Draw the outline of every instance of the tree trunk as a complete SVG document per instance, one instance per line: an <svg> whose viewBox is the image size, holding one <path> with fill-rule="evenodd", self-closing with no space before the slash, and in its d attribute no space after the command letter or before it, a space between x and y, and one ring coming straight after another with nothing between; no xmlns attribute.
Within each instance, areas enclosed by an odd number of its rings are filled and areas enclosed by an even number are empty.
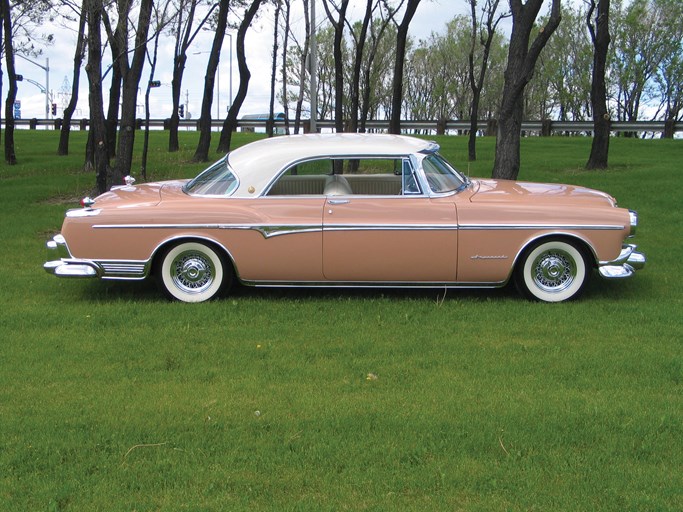
<svg viewBox="0 0 683 512"><path fill-rule="evenodd" d="M299 91L295 111L294 134L298 134L300 130L301 114L305 90L306 78L305 70L309 52L311 27L310 29L310 18L308 6L308 0L303 0L305 27L305 39L304 46L301 58ZM310 116L314 116L312 112Z"/></svg>
<svg viewBox="0 0 683 512"><path fill-rule="evenodd" d="M328 6L328 0L324 0L323 4L327 13L328 18L334 28L334 34L333 55L335 70L335 130L338 134L344 131L344 120L343 105L344 93L343 58L342 51L343 33L349 0L341 0L341 5L337 11L339 16L338 20L335 20Z"/></svg>
<svg viewBox="0 0 683 512"><path fill-rule="evenodd" d="M5 121L6 125L5 136L5 161L10 165L15 165L17 162L15 153L14 138L14 130L15 126L13 110L17 92L17 88L12 35L11 8L9 0L2 0L4 40L4 47L9 87L5 107Z"/></svg>
<svg viewBox="0 0 683 512"><path fill-rule="evenodd" d="M591 89L591 104L593 115L594 131L590 155L586 165L586 169L606 169L608 165L608 159L610 136L610 124L609 113L607 109L607 93L605 79L607 57L610 40L609 27L609 18L610 0L598 0L595 27L592 23L591 16L595 8L595 0L592 0L587 22L594 48L592 84Z"/></svg>
<svg viewBox="0 0 683 512"><path fill-rule="evenodd" d="M147 178L147 161L149 142L149 131L150 109L149 102L151 87L151 82L154 78L158 56L159 39L161 34L161 27L159 27L154 36L154 48L150 65L150 72L145 94L145 119L144 130L143 147L141 161L141 176L145 181Z"/></svg>
<svg viewBox="0 0 683 512"><path fill-rule="evenodd" d="M494 178L515 180L518 176L520 167L520 134L523 109L523 96L525 88L533 76L536 63L542 50L560 22L560 0L552 0L551 13L545 26L541 28L533 43L529 46L530 36L544 0L528 0L523 5L522 0L510 0L513 22L508 54L508 61L505 73L505 79L497 132L496 151L493 173Z"/></svg>
<svg viewBox="0 0 683 512"><path fill-rule="evenodd" d="M356 44L356 50L352 78L350 86L350 91L351 103L349 129L352 133L358 131L359 117L360 91L360 78L362 66L362 62L368 27L372 16L374 0L367 0L366 5L366 10Z"/></svg>
<svg viewBox="0 0 683 512"><path fill-rule="evenodd" d="M221 50L227 25L227 20L230 1L223 1L220 4L216 29L205 75L203 97L200 118L198 124L200 135L197 147L192 161L199 162L204 162L208 160L208 153L210 148L211 138L211 121L212 123L211 110L213 97L215 77L219 63Z"/></svg>
<svg viewBox="0 0 683 512"><path fill-rule="evenodd" d="M282 66L281 70L282 74L283 98L284 122L285 123L284 130L284 134L289 134L289 104L287 95L288 89L287 71L288 39L290 28L290 23L291 7L290 0L284 0L285 8L285 23L283 39Z"/></svg>
<svg viewBox="0 0 683 512"><path fill-rule="evenodd" d="M272 50L272 63L270 91L269 114L266 129L268 137L272 137L274 134L274 110L275 92L278 46L278 29L279 17L281 9L281 1L277 0L274 21L273 52Z"/></svg>
<svg viewBox="0 0 683 512"><path fill-rule="evenodd" d="M110 159L116 157L117 130L119 122L119 107L121 100L121 89L123 74L122 67L127 70L128 64L128 38L127 21L131 6L130 2L126 0L117 0L118 18L116 29L112 30L106 9L102 9L102 20L107 34L112 56L112 77L110 85L109 100L106 119L107 145Z"/></svg>
<svg viewBox="0 0 683 512"><path fill-rule="evenodd" d="M182 77L184 70L186 59L186 55L174 56L174 61L173 76L171 84L172 96L172 108L169 126L169 141L168 152L177 152L179 149L179 141L178 132L180 119L179 114L180 100L182 81Z"/></svg>
<svg viewBox="0 0 683 512"><path fill-rule="evenodd" d="M202 20L193 31L193 23L196 10L197 0L191 0L189 13L183 29L182 16L182 6L180 6L179 18L177 22L176 38L173 67L173 74L171 83L172 97L172 108L169 129L169 152L175 152L179 150L179 145L178 132L180 119L179 115L180 99L182 87L182 83L187 57L187 51L196 36L208 20L218 4L213 4ZM185 105L185 116L189 113L189 105Z"/></svg>
<svg viewBox="0 0 683 512"><path fill-rule="evenodd" d="M217 151L227 153L230 149L232 133L237 129L237 118L242 105L246 97L249 83L251 75L246 62L245 45L245 39L246 33L258 10L263 0L253 0L246 12L237 32L236 47L236 53L240 78L239 88L233 103L223 124Z"/></svg>
<svg viewBox="0 0 683 512"><path fill-rule="evenodd" d="M477 125L481 95L487 71L490 52L497 25L502 18L500 15L496 20L496 12L498 8L499 0L495 0L488 2L484 8L484 13L486 16L486 38L483 42L479 32L483 33L478 26L476 7L476 0L469 0L472 25L470 53L469 54L469 79L472 92L472 101L470 111L470 128L468 144L468 161L476 161L476 147ZM483 52L481 65L477 77L475 71L474 59L475 47L478 41L482 41L483 46Z"/></svg>
<svg viewBox="0 0 683 512"><path fill-rule="evenodd" d="M83 0L80 12L78 33L74 58L74 62L72 86L70 101L64 111L63 119L57 153L60 156L66 156L69 152L69 142L72 117L77 105L80 80L80 72L84 56L86 9L85 0Z"/></svg>
<svg viewBox="0 0 683 512"><path fill-rule="evenodd" d="M86 67L89 85L90 132L90 136L96 181L97 192L101 194L107 191L107 173L109 165L109 153L107 147L107 142L102 89L101 48L102 48L100 28L103 8L101 0L86 0L88 15L88 61Z"/></svg>
<svg viewBox="0 0 683 512"><path fill-rule="evenodd" d="M109 184L122 184L124 176L131 172L132 160L135 139L137 96L141 75L145 60L147 37L151 19L151 12L154 0L141 0L139 11L139 16L132 63L123 73L121 119L118 142L116 163L109 180Z"/></svg>
<svg viewBox="0 0 683 512"><path fill-rule="evenodd" d="M408 31L410 23L421 0L408 0L405 14L401 23L398 27L397 32L396 57L394 67L391 110L389 128L389 133L396 134L400 134L401 130L401 111L403 96L403 83L404 65Z"/></svg>

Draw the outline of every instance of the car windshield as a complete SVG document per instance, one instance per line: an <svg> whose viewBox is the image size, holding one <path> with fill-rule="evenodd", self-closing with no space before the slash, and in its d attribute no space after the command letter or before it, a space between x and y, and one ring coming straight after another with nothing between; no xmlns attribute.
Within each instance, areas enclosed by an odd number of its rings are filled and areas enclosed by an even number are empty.
<svg viewBox="0 0 683 512"><path fill-rule="evenodd" d="M198 195L223 196L229 195L237 188L238 180L227 164L227 157L220 160L204 171L185 185L184 190L187 194Z"/></svg>
<svg viewBox="0 0 683 512"><path fill-rule="evenodd" d="M469 179L463 175L453 167L439 154L432 153L426 156L422 161L422 165L427 181L432 192L437 193L444 193L462 190L467 187L469 183Z"/></svg>

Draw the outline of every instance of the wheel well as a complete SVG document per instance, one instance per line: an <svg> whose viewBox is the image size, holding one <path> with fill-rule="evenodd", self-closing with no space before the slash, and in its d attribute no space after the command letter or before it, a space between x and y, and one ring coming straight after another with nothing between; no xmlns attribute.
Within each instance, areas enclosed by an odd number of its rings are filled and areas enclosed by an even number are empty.
<svg viewBox="0 0 683 512"><path fill-rule="evenodd" d="M236 269L233 258L229 251L220 244L211 239L195 236L185 236L167 240L158 246L155 250L152 258L152 262L150 272L152 274L156 273L161 263L162 257L168 250L182 243L193 242L204 244L209 246L215 250L220 256L224 258L225 263L230 266L234 274L236 275Z"/></svg>
<svg viewBox="0 0 683 512"><path fill-rule="evenodd" d="M550 241L561 241L569 243L575 246L582 254L588 265L593 269L597 264L597 258L589 243L585 240L575 235L567 234L546 234L527 241L523 248L517 254L512 270L514 271L523 260L523 256L538 244Z"/></svg>

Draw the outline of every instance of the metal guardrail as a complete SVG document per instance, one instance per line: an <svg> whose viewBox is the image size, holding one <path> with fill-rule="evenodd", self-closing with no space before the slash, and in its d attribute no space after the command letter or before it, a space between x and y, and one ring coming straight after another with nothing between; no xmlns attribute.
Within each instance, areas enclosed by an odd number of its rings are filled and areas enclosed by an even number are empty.
<svg viewBox="0 0 683 512"><path fill-rule="evenodd" d="M530 132L536 132L546 135L556 132L593 132L593 121L547 121L523 121L520 129ZM468 131L470 127L470 121L451 120L442 121L430 120L405 120L400 122L402 130L415 130L436 132L461 131ZM610 128L612 132L664 132L667 124L663 121L613 121ZM40 128L51 129L60 129L62 119L15 119L15 127L34 129ZM243 120L238 120L238 127L244 129L266 129L266 121L260 120ZM389 127L389 120L375 120L364 123L367 130L387 131ZM149 126L154 129L168 129L169 119L150 119ZM183 120L179 121L179 127L185 129L198 129L198 120ZM89 123L88 119L72 120L72 129L86 130ZM335 124L334 120L316 120L318 129L334 129ZM476 129L484 131L488 130L495 121L479 120ZM671 123L674 133L683 131L683 122ZM211 122L212 129L221 129L224 121L216 119ZM285 121L275 121L272 125L276 128L285 128ZM304 130L308 129L309 120L301 120ZM144 121L138 118L137 125L140 130L144 125ZM293 126L291 119L288 126Z"/></svg>

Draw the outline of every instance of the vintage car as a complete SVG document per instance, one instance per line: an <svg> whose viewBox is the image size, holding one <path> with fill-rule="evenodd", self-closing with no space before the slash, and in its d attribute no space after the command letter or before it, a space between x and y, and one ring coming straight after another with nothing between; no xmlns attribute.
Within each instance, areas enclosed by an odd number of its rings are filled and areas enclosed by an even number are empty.
<svg viewBox="0 0 683 512"><path fill-rule="evenodd" d="M523 295L536 301L559 302L579 296L595 268L603 278L625 278L644 267L646 258L625 240L635 235L637 213L617 207L615 199L604 193L577 186L471 179L459 172L438 153L438 144L406 136L354 134L316 134L279 137L255 142L234 150L193 179L135 185L133 178L94 199L84 198L82 208L67 211L61 232L47 243L49 256L43 268L58 277L95 277L105 279L138 280L153 276L168 297L189 303L209 300L228 290L235 280L251 286L438 287L500 287L512 280Z"/></svg>

